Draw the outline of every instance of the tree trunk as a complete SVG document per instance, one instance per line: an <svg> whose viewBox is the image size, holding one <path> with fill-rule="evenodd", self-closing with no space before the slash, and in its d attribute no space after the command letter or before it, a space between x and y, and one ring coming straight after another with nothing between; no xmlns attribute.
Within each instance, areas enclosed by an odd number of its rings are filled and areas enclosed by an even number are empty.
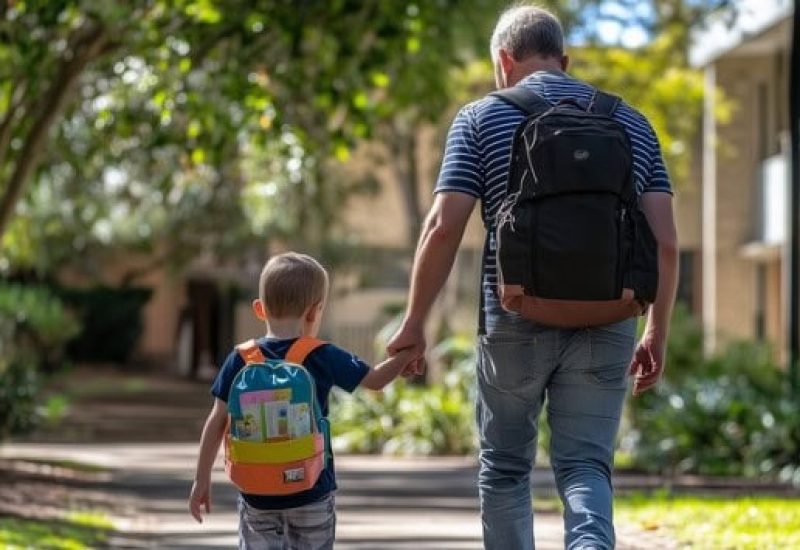
<svg viewBox="0 0 800 550"><path fill-rule="evenodd" d="M406 241L409 249L415 250L422 223L422 215L419 202L418 164L416 128L412 125L408 126L401 121L393 121L393 130L388 140L393 158L391 159L396 183L401 194L406 221Z"/></svg>
<svg viewBox="0 0 800 550"><path fill-rule="evenodd" d="M3 235L11 219L17 202L39 162L50 129L60 115L71 93L78 78L88 64L103 53L107 38L104 28L97 23L91 23L76 33L71 58L63 63L49 87L36 105L38 113L25 138L0 202L0 238Z"/></svg>

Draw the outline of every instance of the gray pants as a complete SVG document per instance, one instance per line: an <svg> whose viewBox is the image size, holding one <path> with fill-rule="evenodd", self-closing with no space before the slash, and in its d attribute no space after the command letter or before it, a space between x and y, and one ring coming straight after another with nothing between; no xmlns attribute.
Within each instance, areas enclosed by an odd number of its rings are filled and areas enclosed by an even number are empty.
<svg viewBox="0 0 800 550"><path fill-rule="evenodd" d="M546 397L547 417L551 430L550 455L559 494L564 505L565 547L570 550L610 550L616 545L613 525L611 474L615 441L627 385L627 370L634 349L636 322L633 318L607 326L570 330L541 327L519 317L506 314L491 300L487 299L487 333L479 342L477 409L481 443L479 480L485 548L489 550L534 550L530 481L536 450L538 418Z"/></svg>
<svg viewBox="0 0 800 550"><path fill-rule="evenodd" d="M333 548L336 522L334 498L332 493L322 499L302 507L280 510L262 510L251 507L240 496L238 505L240 521L239 530L239 550L325 550Z"/></svg>

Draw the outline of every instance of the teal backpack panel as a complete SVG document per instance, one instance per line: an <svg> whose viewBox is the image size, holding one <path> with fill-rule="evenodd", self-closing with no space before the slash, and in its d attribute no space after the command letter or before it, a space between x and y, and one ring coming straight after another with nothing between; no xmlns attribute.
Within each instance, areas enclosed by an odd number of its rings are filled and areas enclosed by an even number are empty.
<svg viewBox="0 0 800 550"><path fill-rule="evenodd" d="M317 398L316 386L310 372L303 366L279 359L263 359L263 362L246 364L235 376L228 395L228 409L231 437L238 440L267 442L299 438L318 431L324 435L326 455L330 457L330 426L327 418L323 416Z"/></svg>

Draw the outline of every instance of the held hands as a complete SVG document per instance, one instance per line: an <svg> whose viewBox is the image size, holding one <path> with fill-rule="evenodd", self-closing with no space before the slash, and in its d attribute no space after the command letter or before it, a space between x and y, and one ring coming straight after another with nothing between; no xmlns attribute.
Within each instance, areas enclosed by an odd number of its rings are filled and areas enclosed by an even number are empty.
<svg viewBox="0 0 800 550"><path fill-rule="evenodd" d="M390 340L387 346L387 352L391 357L397 354L401 351L411 351L413 359L403 370L401 375L405 377L409 377L423 374L426 366L424 355L426 347L424 332L422 325L405 320L400 328Z"/></svg>
<svg viewBox="0 0 800 550"><path fill-rule="evenodd" d="M630 375L634 376L633 395L638 396L655 386L663 373L665 357L665 336L647 330L635 351L629 369Z"/></svg>
<svg viewBox="0 0 800 550"><path fill-rule="evenodd" d="M202 512L202 508L204 507L207 514L211 512L210 495L210 480L195 480L192 487L189 500L189 509L192 516L198 523L203 523Z"/></svg>

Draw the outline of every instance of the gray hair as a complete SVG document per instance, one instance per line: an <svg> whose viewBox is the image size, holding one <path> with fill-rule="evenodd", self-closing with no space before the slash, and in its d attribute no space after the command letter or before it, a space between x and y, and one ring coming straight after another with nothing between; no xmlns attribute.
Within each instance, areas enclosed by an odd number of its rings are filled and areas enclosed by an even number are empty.
<svg viewBox="0 0 800 550"><path fill-rule="evenodd" d="M498 61L500 48L506 50L515 60L519 61L535 54L546 56L562 56L564 51L564 40L562 27L555 15L545 9L529 5L519 5L507 9L501 16L496 26L491 39L490 47L493 63Z"/></svg>

